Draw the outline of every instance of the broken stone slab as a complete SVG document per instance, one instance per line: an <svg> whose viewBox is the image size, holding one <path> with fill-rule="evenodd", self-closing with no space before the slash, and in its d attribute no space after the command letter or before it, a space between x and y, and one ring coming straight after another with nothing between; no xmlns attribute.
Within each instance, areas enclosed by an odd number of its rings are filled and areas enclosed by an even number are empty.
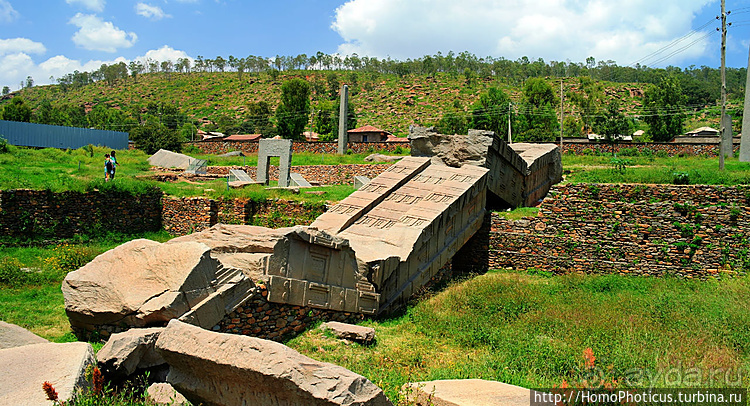
<svg viewBox="0 0 750 406"><path fill-rule="evenodd" d="M83 267L68 274L62 284L66 312L73 327L96 331L100 325L135 327L164 326L168 320L181 316L215 291L212 283L221 264L210 256L210 248L204 244L193 242L174 244L165 244L138 238L100 255Z"/></svg>
<svg viewBox="0 0 750 406"><path fill-rule="evenodd" d="M321 328L329 331L334 334L337 338L357 342L366 345L372 344L375 340L375 329L373 328L338 322L332 321L321 324Z"/></svg>
<svg viewBox="0 0 750 406"><path fill-rule="evenodd" d="M381 389L365 378L342 367L313 360L281 344L252 337L211 332L173 319L157 340L156 347L170 366L168 382L193 403L218 406L244 404L261 406L282 404L291 406L356 405L369 406L392 405Z"/></svg>
<svg viewBox="0 0 750 406"><path fill-rule="evenodd" d="M409 137L412 157L432 157L432 164L442 164L453 167L459 167L465 164L480 166L486 166L489 149L492 145L495 136L493 131L469 130L468 135L447 135L438 133L434 127L426 127L411 126Z"/></svg>
<svg viewBox="0 0 750 406"><path fill-rule="evenodd" d="M357 190L370 183L370 179L364 176L355 176L354 179L354 189Z"/></svg>
<svg viewBox="0 0 750 406"><path fill-rule="evenodd" d="M168 383L154 383L147 388L146 393L147 401L151 404L157 405L180 406L188 404L188 400L183 395L178 392Z"/></svg>
<svg viewBox="0 0 750 406"><path fill-rule="evenodd" d="M19 326L1 321L0 322L0 349L13 348L33 344L48 343L49 341L32 333L29 331Z"/></svg>
<svg viewBox="0 0 750 406"><path fill-rule="evenodd" d="M290 186L295 187L312 187L312 186L301 174L297 173L291 173L290 176Z"/></svg>
<svg viewBox="0 0 750 406"><path fill-rule="evenodd" d="M187 169L195 161L200 161L196 158L190 157L190 156L163 149L161 149L148 158L149 165L167 168L176 168Z"/></svg>
<svg viewBox="0 0 750 406"><path fill-rule="evenodd" d="M133 329L120 333L113 334L106 343L98 352L97 357L100 369L110 379L118 380L126 378L137 371L152 368L167 363L154 348L157 338L164 328L154 327L156 328Z"/></svg>
<svg viewBox="0 0 750 406"><path fill-rule="evenodd" d="M90 365L95 365L94 351L90 344L83 342L71 343L48 343L34 344L0 350L0 405L22 405L27 406L42 405L47 406L52 404L41 387L45 381L50 382L58 394L60 401L66 402L70 400L78 389L88 386L85 376L86 368Z"/></svg>
<svg viewBox="0 0 750 406"><path fill-rule="evenodd" d="M393 156L376 153L367 156L367 157L363 159L368 162L394 162L399 160L403 158L403 156Z"/></svg>
<svg viewBox="0 0 750 406"><path fill-rule="evenodd" d="M530 402L531 391L525 388L500 382L477 379L467 379L465 380L443 380L409 383L405 384L402 390L408 401L418 404L428 404L436 406L529 406Z"/></svg>

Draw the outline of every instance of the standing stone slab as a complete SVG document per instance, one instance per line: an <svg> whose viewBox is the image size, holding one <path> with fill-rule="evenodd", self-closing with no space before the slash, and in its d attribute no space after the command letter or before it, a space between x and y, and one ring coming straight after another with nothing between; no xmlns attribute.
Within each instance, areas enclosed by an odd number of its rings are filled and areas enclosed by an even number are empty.
<svg viewBox="0 0 750 406"><path fill-rule="evenodd" d="M0 405L22 405L26 406L45 405L52 405L51 401L46 400L46 396L42 389L42 384L46 381L50 382L56 390L61 401L69 401L75 393L76 389L86 387L85 370L90 365L95 364L94 352L90 344L82 342L73 343L48 343L36 344L0 350Z"/></svg>
<svg viewBox="0 0 750 406"><path fill-rule="evenodd" d="M746 82L745 95L741 140L739 161L743 162L750 162L750 75L747 75ZM748 68L750 71L750 53L749 51L748 62Z"/></svg>
<svg viewBox="0 0 750 406"><path fill-rule="evenodd" d="M1 321L0 322L0 349L10 348L33 344L47 343L49 341L32 333L29 331L19 326Z"/></svg>
<svg viewBox="0 0 750 406"><path fill-rule="evenodd" d="M313 360L281 344L252 337L215 333L173 319L159 338L156 347L171 366L167 381L193 403L216 406L243 405L265 406L277 405L300 406L347 405L370 406L392 405L381 390L367 379L342 367Z"/></svg>
<svg viewBox="0 0 750 406"><path fill-rule="evenodd" d="M725 157L733 157L733 141L732 118L727 114L725 114L722 124L722 128L724 128L724 132L721 136L720 141L720 149Z"/></svg>
<svg viewBox="0 0 750 406"><path fill-rule="evenodd" d="M278 139L261 139L259 142L258 163L257 174L258 182L268 185L269 181L269 166L271 157L280 157L279 174L279 187L289 187L292 151L292 140Z"/></svg>

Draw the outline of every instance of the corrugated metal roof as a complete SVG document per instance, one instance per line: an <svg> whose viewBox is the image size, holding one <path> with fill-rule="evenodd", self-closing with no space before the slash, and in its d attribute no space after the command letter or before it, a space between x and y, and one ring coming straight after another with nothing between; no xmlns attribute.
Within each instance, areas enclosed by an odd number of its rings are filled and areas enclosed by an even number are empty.
<svg viewBox="0 0 750 406"><path fill-rule="evenodd" d="M8 121L0 120L0 135L13 145L21 146L45 148L76 149L90 144L98 146L103 146L113 149L128 149L129 134L125 132L59 126L31 123Z"/></svg>

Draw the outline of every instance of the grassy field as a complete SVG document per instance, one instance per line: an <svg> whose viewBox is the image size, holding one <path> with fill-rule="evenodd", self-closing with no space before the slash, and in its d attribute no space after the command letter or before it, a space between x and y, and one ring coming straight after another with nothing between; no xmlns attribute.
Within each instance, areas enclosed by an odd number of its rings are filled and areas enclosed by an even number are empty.
<svg viewBox="0 0 750 406"><path fill-rule="evenodd" d="M119 151L118 156L119 165L115 182L104 182L103 175L104 154L110 151L96 146L91 152L85 149L69 150L47 149L37 150L10 146L8 152L0 153L0 189L8 190L25 188L58 192L66 191L117 190L135 193L144 193L153 188L159 188L169 195L178 196L240 197L260 200L270 198L280 198L290 200L316 202L339 201L354 191L353 187L347 185L325 186L308 189L304 191L324 192L322 194L294 193L287 190L267 190L262 186L252 186L240 189L228 189L225 179L195 182L186 181L170 182L158 182L150 178L150 166L147 161L148 156L140 151ZM369 154L356 154L346 155L301 153L293 155L292 165L313 165L360 164L369 163L363 160ZM243 157L222 158L214 156L195 155L202 159L209 158L214 166L243 165ZM257 165L257 154L246 157L244 163L248 165Z"/></svg>
<svg viewBox="0 0 750 406"><path fill-rule="evenodd" d="M487 274L456 281L443 290L424 297L399 315L362 323L377 330L377 343L371 346L346 343L331 337L318 329L312 329L286 344L312 358L341 365L365 376L384 389L391 400L399 400L398 388L407 381L474 378L496 380L527 387L548 387L566 382L574 385L585 381L594 385L613 383L619 387L750 386L750 278L703 282L664 278L582 275L552 276L539 272L526 273L495 271ZM16 258L22 267L39 271L40 278L10 285L0 281L0 320L20 325L52 341L64 342L76 339L69 332L59 285L64 272L57 268L63 259L71 257L70 247L51 248L0 247L0 256ZM75 248L84 261L130 237L122 236L111 240L90 241ZM594 367L585 365L583 354L589 347L596 359ZM164 233L145 236L162 241L170 237ZM695 370L700 372L700 382L695 381Z"/></svg>
<svg viewBox="0 0 750 406"><path fill-rule="evenodd" d="M346 343L330 337L318 329L309 331L287 344L308 356L343 366L367 377L384 389L392 400L398 399L398 387L409 381L474 378L500 381L525 387L551 387L566 382L573 386L586 382L596 387L608 383L620 387L695 387L749 386L748 369L750 365L750 280L744 278L721 282L697 282L666 278L647 278L616 276L549 276L504 272L492 272L454 285L412 307L403 315L389 319L362 323L377 330L377 344L369 347ZM583 353L588 348L592 349L595 360L593 367L585 365ZM696 380L694 371L700 371L700 379Z"/></svg>
<svg viewBox="0 0 750 406"><path fill-rule="evenodd" d="M612 156L580 156L565 154L563 158L563 168L566 172L566 181L577 183L634 183L657 184L674 184L677 177L686 178L692 184L734 185L741 184L750 184L750 163L741 162L736 158L728 158L725 163L725 171L718 171L718 158L687 157L630 156L621 154L616 157Z"/></svg>

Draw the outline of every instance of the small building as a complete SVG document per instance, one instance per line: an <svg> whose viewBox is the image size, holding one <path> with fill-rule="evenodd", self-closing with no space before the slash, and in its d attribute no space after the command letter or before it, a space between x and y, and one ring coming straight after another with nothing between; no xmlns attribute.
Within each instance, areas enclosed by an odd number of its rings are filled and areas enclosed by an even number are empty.
<svg viewBox="0 0 750 406"><path fill-rule="evenodd" d="M262 135L260 134L238 134L234 135L231 135L225 138L224 137L224 141L238 141L251 142L255 142L259 141L262 137Z"/></svg>
<svg viewBox="0 0 750 406"><path fill-rule="evenodd" d="M589 142L602 142L606 141L606 136L598 134L591 133L587 135L587 137ZM618 142L633 142L633 135L618 135L614 136L612 140Z"/></svg>
<svg viewBox="0 0 750 406"><path fill-rule="evenodd" d="M319 134L315 132L307 131L306 131L302 133L305 137L305 140L309 142L315 142L319 141Z"/></svg>
<svg viewBox="0 0 750 406"><path fill-rule="evenodd" d="M686 136L696 136L700 137L711 136L719 136L719 130L709 127L701 127L686 133Z"/></svg>
<svg viewBox="0 0 750 406"><path fill-rule="evenodd" d="M370 125L365 126L353 129L347 131L349 140L349 142L384 142L388 140L389 135L393 135L389 132Z"/></svg>

